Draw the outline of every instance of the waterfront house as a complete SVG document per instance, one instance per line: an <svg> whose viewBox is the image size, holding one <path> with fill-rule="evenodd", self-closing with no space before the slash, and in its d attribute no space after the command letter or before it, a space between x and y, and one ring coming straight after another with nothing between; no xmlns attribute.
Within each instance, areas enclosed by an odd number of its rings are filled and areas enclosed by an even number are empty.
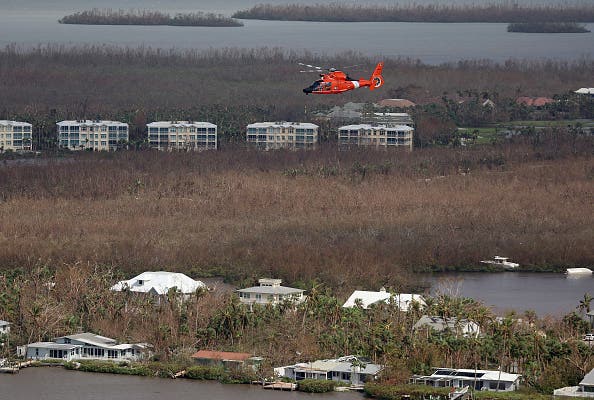
<svg viewBox="0 0 594 400"><path fill-rule="evenodd" d="M269 304L275 305L284 302L302 303L305 299L304 290L295 288L281 286L282 280L280 279L275 279L263 278L258 280L259 286L251 287L237 290L239 297L241 303L251 306L254 304L264 305Z"/></svg>
<svg viewBox="0 0 594 400"><path fill-rule="evenodd" d="M307 363L299 363L287 366L274 368L274 372L276 376L297 380L309 379L328 380L347 383L354 385L361 385L368 381L374 380L383 367L377 364L372 363L368 360L351 355L335 359L318 360Z"/></svg>
<svg viewBox="0 0 594 400"><path fill-rule="evenodd" d="M437 387L449 387L460 388L467 386L479 391L514 391L518 389L521 375L517 374L508 373L497 370L464 369L438 368L429 376L415 375L410 379L410 383L415 384L422 384Z"/></svg>
<svg viewBox="0 0 594 400"><path fill-rule="evenodd" d="M195 280L184 274L164 271L156 271L154 272L148 271L128 280L120 281L111 287L111 291L128 291L138 293L145 293L156 296L160 299L166 296L172 290L187 297L192 294L196 293L197 290L205 290L206 286L203 282Z"/></svg>
<svg viewBox="0 0 594 400"><path fill-rule="evenodd" d="M16 151L28 151L32 150L32 126L30 123L6 120L0 120L0 153L7 150Z"/></svg>
<svg viewBox="0 0 594 400"><path fill-rule="evenodd" d="M72 150L113 151L123 146L129 139L129 124L116 121L102 120L65 120L57 123L58 131L58 144L60 148L66 148Z"/></svg>
<svg viewBox="0 0 594 400"><path fill-rule="evenodd" d="M148 139L150 147L160 150L216 150L218 141L217 125L208 122L186 121L158 121L147 124Z"/></svg>
<svg viewBox="0 0 594 400"><path fill-rule="evenodd" d="M3 320L0 320L0 335L7 335L10 333L10 329L11 323Z"/></svg>
<svg viewBox="0 0 594 400"><path fill-rule="evenodd" d="M426 305L422 296L417 294L394 294L387 291L383 287L378 291L364 291L358 290L354 291L344 304L342 308L351 308L358 304L360 304L363 309L366 309L370 306L382 302L386 303L390 302L398 306L401 311L407 312L409 308L415 301L417 303L422 307Z"/></svg>
<svg viewBox="0 0 594 400"><path fill-rule="evenodd" d="M554 395L557 396L571 397L590 398L588 397L594 398L594 368L589 373L585 375L581 382L579 382L578 386L566 387L554 390Z"/></svg>
<svg viewBox="0 0 594 400"><path fill-rule="evenodd" d="M245 366L251 366L253 367L257 365L262 361L262 357L256 357L249 353L231 352L204 350L200 350L191 356L197 364L205 366L222 366L228 369L237 369L242 368Z"/></svg>
<svg viewBox="0 0 594 400"><path fill-rule="evenodd" d="M70 361L80 359L87 359L117 361L132 361L141 359L146 355L148 346L146 343L127 344L129 343L118 344L116 340L91 333L81 333L59 337L50 342L41 342L31 343L26 346L26 358L36 360L52 359L66 361Z"/></svg>
<svg viewBox="0 0 594 400"><path fill-rule="evenodd" d="M477 337L480 333L480 327L476 322L465 319L459 319L455 317L450 317L430 316L424 315L414 324L413 329L416 331L426 330L428 335L429 331L444 332L453 332L457 335L461 335L467 337L472 336Z"/></svg>
<svg viewBox="0 0 594 400"><path fill-rule="evenodd" d="M293 150L298 149L312 149L316 147L318 143L318 125L310 123L288 122L260 122L247 125L246 142L253 145L257 148L267 150L284 148Z"/></svg>

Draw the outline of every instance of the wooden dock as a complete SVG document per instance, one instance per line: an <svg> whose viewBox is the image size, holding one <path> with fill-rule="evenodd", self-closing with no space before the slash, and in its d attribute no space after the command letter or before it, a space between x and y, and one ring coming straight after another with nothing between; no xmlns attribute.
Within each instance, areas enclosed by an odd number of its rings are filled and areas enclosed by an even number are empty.
<svg viewBox="0 0 594 400"><path fill-rule="evenodd" d="M24 361L26 362L7 363L4 366L0 367L0 373L18 373L20 369L28 367L33 364L33 361Z"/></svg>
<svg viewBox="0 0 594 400"><path fill-rule="evenodd" d="M276 390L293 391L297 389L297 385L296 383L284 382L276 381L278 382L274 382L267 384L263 385L263 389Z"/></svg>

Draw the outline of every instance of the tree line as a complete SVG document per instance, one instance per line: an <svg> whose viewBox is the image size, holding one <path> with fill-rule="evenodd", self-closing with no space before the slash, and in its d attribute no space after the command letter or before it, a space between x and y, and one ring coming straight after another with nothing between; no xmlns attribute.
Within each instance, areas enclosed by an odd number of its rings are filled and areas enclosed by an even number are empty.
<svg viewBox="0 0 594 400"><path fill-rule="evenodd" d="M468 4L459 5L449 4L432 4L384 5L359 5L335 3L327 4L304 5L296 3L290 4L258 4L249 9L233 13L233 18L248 19L302 21L337 22L437 22L444 23L482 22L495 23L528 22L594 22L594 6L583 4L569 6L565 4L551 5L523 5L506 3L484 5Z"/></svg>
<svg viewBox="0 0 594 400"><path fill-rule="evenodd" d="M189 13L177 13L173 17L169 14L158 11L148 10L123 10L103 9L93 8L93 9L74 13L63 17L58 22L64 24L103 25L158 25L181 26L233 27L243 26L243 23L232 18L227 17L221 14L199 12Z"/></svg>

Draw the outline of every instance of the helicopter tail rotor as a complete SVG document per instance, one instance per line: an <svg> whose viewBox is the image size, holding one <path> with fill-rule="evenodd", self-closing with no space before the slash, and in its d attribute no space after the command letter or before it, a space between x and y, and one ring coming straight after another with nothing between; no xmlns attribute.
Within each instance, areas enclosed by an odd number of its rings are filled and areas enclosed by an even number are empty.
<svg viewBox="0 0 594 400"><path fill-rule="evenodd" d="M381 63L378 63L370 79L371 83L370 87L369 85L370 90L373 90L380 87L384 84L384 80L382 74L383 67L384 63L380 62Z"/></svg>

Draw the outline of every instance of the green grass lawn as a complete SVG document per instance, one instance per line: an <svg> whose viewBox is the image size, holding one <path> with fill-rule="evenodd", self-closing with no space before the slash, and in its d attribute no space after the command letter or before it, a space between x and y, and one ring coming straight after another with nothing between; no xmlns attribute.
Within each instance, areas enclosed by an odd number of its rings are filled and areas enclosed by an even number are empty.
<svg viewBox="0 0 594 400"><path fill-rule="evenodd" d="M506 123L502 123L486 127L462 127L458 128L459 132L475 133L477 134L477 138L474 143L477 144L490 144L502 139L505 131L506 132L511 129L521 127L533 127L537 128L554 127L562 127L573 126L579 124L583 127L594 128L594 120L558 120L548 121L511 121Z"/></svg>

